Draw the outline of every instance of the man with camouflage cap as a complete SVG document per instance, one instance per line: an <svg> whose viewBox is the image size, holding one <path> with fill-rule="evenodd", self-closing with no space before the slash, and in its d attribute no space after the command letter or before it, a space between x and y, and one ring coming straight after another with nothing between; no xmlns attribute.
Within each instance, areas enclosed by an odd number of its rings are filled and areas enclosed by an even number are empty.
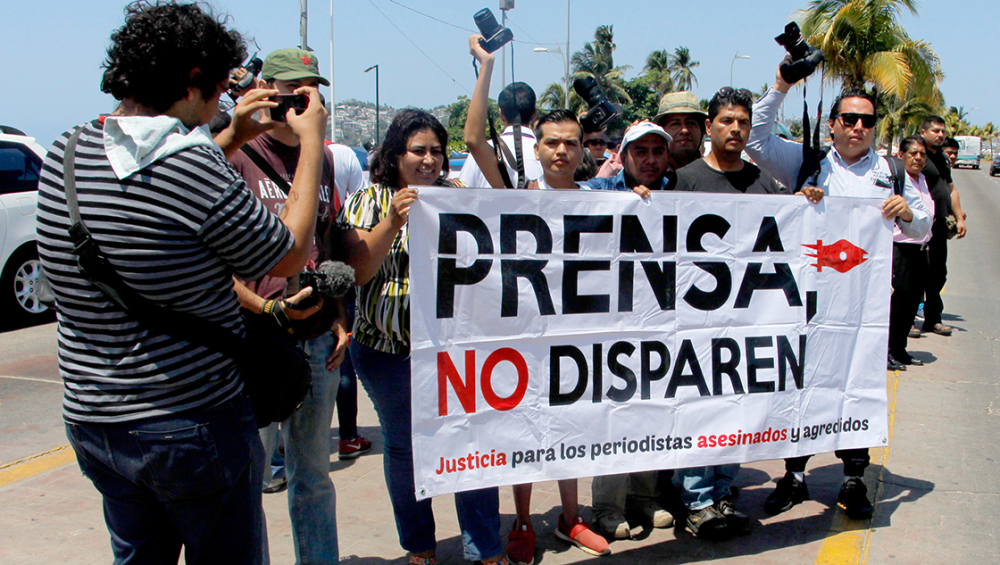
<svg viewBox="0 0 1000 565"><path fill-rule="evenodd" d="M265 300L272 304L277 319L301 319L298 324L308 323L308 328L299 327L300 346L308 357L312 371L312 387L302 406L281 427L285 448L288 483L288 504L297 563L333 564L339 560L335 489L329 474L329 431L340 382L340 364L343 360L348 339L342 305L326 297L322 306L304 310L287 308L283 298L297 291L297 276L290 279L266 277L236 286L242 306L253 312L261 311ZM248 142L229 159L256 197L275 213L280 214L287 198L275 176L291 185L300 155L300 138L287 122L296 109L290 109L285 116L274 116L271 108L260 110L260 122L267 130ZM262 70L262 81L257 86L274 94L314 94L320 84L329 85L329 81L320 75L316 55L300 49L280 49L266 56ZM317 263L330 257L332 252L323 245L338 207L332 154L324 149L320 170L315 235L309 257ZM277 437L277 424L260 430L266 455L273 453ZM265 484L270 479L269 466L265 467ZM258 96L251 91L246 98Z"/></svg>
<svg viewBox="0 0 1000 565"><path fill-rule="evenodd" d="M708 115L702 110L698 99L692 92L682 91L664 94L660 101L657 114L652 121L662 127L672 138L670 149L670 163L673 170L677 170L702 157L702 143L705 133L705 125Z"/></svg>

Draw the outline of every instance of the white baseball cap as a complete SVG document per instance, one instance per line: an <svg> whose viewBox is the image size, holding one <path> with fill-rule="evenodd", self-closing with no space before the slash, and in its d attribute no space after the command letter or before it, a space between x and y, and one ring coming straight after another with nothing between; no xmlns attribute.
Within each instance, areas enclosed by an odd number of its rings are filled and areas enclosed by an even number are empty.
<svg viewBox="0 0 1000 565"><path fill-rule="evenodd" d="M632 126L626 131L621 146L621 151L625 151L628 144L646 135L651 134L657 135L661 137L666 141L668 145L672 142L672 137L660 126L648 121L644 121Z"/></svg>

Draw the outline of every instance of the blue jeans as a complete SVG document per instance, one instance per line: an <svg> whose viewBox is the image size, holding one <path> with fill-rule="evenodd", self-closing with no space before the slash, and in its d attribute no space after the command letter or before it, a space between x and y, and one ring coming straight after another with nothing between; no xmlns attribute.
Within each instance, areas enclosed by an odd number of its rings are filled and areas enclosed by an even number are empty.
<svg viewBox="0 0 1000 565"><path fill-rule="evenodd" d="M111 537L115 564L176 564L183 546L186 563L193 565L227 563L259 564L263 516L260 485L264 457L249 399L242 395L212 408L123 424L92 424L66 423L67 434L81 469L102 495L105 518Z"/></svg>
<svg viewBox="0 0 1000 565"><path fill-rule="evenodd" d="M354 439L359 436L357 426L357 377L349 351L345 356L340 368L340 383L336 401L338 424L338 435L340 439Z"/></svg>
<svg viewBox="0 0 1000 565"><path fill-rule="evenodd" d="M740 465L736 464L683 469L676 470L676 474L680 479L682 486L680 497L685 506L690 510L699 510L712 505L730 493L730 487L739 472Z"/></svg>
<svg viewBox="0 0 1000 565"><path fill-rule="evenodd" d="M280 425L285 447L285 468L288 481L287 498L297 565L331 564L339 562L339 552L336 517L336 495L334 485L330 477L330 432L333 412L340 381L339 368L331 371L326 368L326 360L337 343L332 331L300 344L309 359L312 372L312 389L301 407L287 420ZM266 454L274 453L277 436L273 425L260 431ZM264 482L270 482L270 472L265 472Z"/></svg>
<svg viewBox="0 0 1000 565"><path fill-rule="evenodd" d="M353 340L350 347L358 377L368 393L378 414L384 439L384 471L401 546L411 553L431 551L436 547L434 516L430 499L416 501L413 462L411 420L411 378L409 356L388 354L359 344ZM500 554L503 548L500 537L499 494L497 487L455 493L456 510L463 540L465 558L472 561L486 559Z"/></svg>

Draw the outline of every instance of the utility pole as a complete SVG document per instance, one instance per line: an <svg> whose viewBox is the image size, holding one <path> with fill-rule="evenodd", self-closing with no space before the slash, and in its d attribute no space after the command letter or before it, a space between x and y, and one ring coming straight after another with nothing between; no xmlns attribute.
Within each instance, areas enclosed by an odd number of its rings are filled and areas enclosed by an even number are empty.
<svg viewBox="0 0 1000 565"><path fill-rule="evenodd" d="M502 27L507 27L507 11L514 8L514 0L500 0L500 9L502 13ZM502 47L502 76L501 89L507 85L506 76L506 52L510 43Z"/></svg>
<svg viewBox="0 0 1000 565"><path fill-rule="evenodd" d="M567 26L566 47L564 55L565 69L565 88L564 109L569 109L570 79L569 65L570 53L570 0L567 0Z"/></svg>
<svg viewBox="0 0 1000 565"><path fill-rule="evenodd" d="M335 80L334 51L334 36L335 30L334 21L334 0L330 0L330 43L329 66L330 70L329 74L330 88L330 126L331 130L330 139L332 142L336 142L336 119L335 115L336 111Z"/></svg>
<svg viewBox="0 0 1000 565"><path fill-rule="evenodd" d="M300 31L301 43L300 48L309 51L307 36L308 18L307 11L308 13L308 0L300 0Z"/></svg>

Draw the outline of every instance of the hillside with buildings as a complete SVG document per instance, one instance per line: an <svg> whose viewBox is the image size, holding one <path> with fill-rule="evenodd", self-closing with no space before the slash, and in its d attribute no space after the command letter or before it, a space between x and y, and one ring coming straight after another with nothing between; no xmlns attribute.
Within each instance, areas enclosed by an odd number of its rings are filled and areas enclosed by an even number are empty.
<svg viewBox="0 0 1000 565"><path fill-rule="evenodd" d="M335 116L336 135L335 140L339 143L350 146L361 146L368 141L375 141L375 125L376 111L374 103L360 101L353 99L346 99L337 104ZM382 104L379 114L379 126L380 136L384 136L386 130L394 118L398 110ZM448 106L442 105L429 111L447 127L448 115Z"/></svg>

